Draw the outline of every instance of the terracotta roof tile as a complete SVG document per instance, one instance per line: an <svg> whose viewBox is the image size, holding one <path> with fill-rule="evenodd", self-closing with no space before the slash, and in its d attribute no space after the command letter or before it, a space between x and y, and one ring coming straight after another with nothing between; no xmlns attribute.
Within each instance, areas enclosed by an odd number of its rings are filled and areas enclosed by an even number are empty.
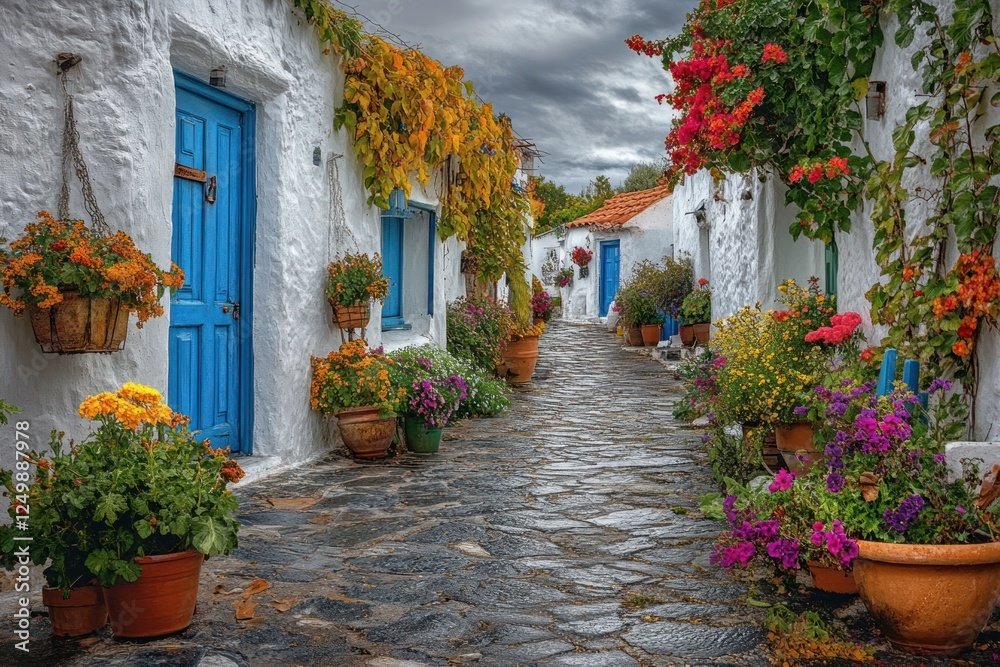
<svg viewBox="0 0 1000 667"><path fill-rule="evenodd" d="M641 191L618 194L608 199L602 207L589 214L567 224L566 228L573 228L589 226L604 230L622 226L631 219L651 206L667 197L672 193L669 185L664 185Z"/></svg>

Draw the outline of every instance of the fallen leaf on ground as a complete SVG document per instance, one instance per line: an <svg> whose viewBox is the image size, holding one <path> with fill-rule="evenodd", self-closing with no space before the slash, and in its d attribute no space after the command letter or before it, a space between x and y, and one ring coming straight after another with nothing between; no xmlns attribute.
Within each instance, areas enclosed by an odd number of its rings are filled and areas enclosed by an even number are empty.
<svg viewBox="0 0 1000 667"><path fill-rule="evenodd" d="M320 501L321 497L302 497L298 498L267 498L266 502L276 509L283 510L299 510L306 509L315 505Z"/></svg>
<svg viewBox="0 0 1000 667"><path fill-rule="evenodd" d="M253 595L260 593L270 588L271 584L265 580L261 579L257 579L250 583L243 592L242 594L244 598L248 598Z"/></svg>
<svg viewBox="0 0 1000 667"><path fill-rule="evenodd" d="M235 597L244 592L244 588L238 587L227 591L223 584L217 584L213 590L213 594L220 596L220 599L226 599Z"/></svg>
<svg viewBox="0 0 1000 667"><path fill-rule="evenodd" d="M299 598L291 598L284 600L275 600L271 602L272 607L274 608L279 612L286 612L298 604L302 600Z"/></svg>
<svg viewBox="0 0 1000 667"><path fill-rule="evenodd" d="M238 601L234 604L235 610L235 618L238 620L248 620L253 618L258 603L246 599Z"/></svg>

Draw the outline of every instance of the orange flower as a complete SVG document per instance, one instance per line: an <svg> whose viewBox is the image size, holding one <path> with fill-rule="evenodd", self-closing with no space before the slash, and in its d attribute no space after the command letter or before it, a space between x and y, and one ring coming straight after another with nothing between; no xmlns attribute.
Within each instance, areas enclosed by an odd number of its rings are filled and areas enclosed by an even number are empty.
<svg viewBox="0 0 1000 667"><path fill-rule="evenodd" d="M969 344L964 340L960 340L953 345L952 352L956 355L960 357L965 357L970 355L971 351Z"/></svg>

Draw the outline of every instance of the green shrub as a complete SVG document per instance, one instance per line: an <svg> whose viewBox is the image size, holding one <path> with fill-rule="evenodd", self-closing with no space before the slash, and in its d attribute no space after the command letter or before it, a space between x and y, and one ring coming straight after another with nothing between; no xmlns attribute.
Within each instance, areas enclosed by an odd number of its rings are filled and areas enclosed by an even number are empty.
<svg viewBox="0 0 1000 667"><path fill-rule="evenodd" d="M504 303L488 297L469 297L459 299L449 304L447 316L447 350L454 356L467 361L486 373L494 373L501 360L500 352L514 328L514 319L509 309Z"/></svg>
<svg viewBox="0 0 1000 667"><path fill-rule="evenodd" d="M465 380L468 386L467 396L452 417L456 419L497 416L508 408L510 403L506 396L506 384L489 374L477 368L467 361L457 358L445 350L433 345L407 347L388 354L395 362L393 374L403 378L417 375L416 368L425 366L420 360L429 360L435 376L459 375Z"/></svg>

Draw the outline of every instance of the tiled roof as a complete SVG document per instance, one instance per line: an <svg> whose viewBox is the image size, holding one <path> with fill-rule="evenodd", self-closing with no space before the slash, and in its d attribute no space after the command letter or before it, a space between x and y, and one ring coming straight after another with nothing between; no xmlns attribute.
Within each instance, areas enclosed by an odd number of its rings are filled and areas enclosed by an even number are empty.
<svg viewBox="0 0 1000 667"><path fill-rule="evenodd" d="M672 193L669 184L641 191L618 194L607 200L603 206L589 214L567 224L566 228L573 228L589 226L604 230L620 227L637 215L656 203L666 198Z"/></svg>

